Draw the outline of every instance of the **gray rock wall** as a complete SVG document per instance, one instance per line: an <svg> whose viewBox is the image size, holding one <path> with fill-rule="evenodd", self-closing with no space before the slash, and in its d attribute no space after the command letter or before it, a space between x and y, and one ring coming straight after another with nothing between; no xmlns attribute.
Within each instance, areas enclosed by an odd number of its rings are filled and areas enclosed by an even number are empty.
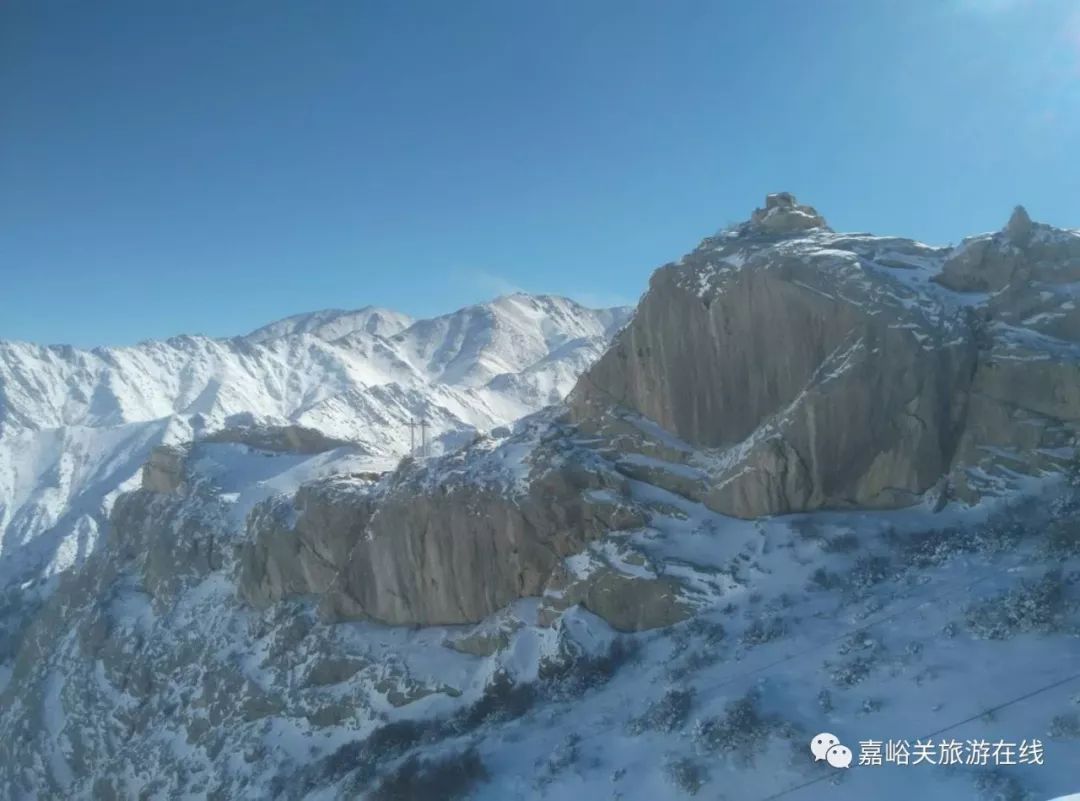
<svg viewBox="0 0 1080 801"><path fill-rule="evenodd" d="M1054 447L1067 439L1080 412L1080 357L1072 346L1044 338L1046 334L1080 333L1080 314L1067 293L1080 278L1080 237L1033 223L1019 210L1004 233L972 240L945 261L940 284L967 293L994 291L994 296L959 296L926 287L911 291L902 270L915 270L902 251L913 244L864 242L832 236L806 206L787 227L765 226L765 220L784 220L791 198L727 234L706 240L696 252L656 272L635 316L604 357L582 376L568 400L576 423L603 431L614 408L642 414L683 440L716 456L697 496L718 511L745 517L840 507L895 507L912 503L946 477L967 488L969 467L987 467L993 448ZM1048 466L1041 453L1027 460L1034 471ZM883 247L902 252L869 264Z"/></svg>

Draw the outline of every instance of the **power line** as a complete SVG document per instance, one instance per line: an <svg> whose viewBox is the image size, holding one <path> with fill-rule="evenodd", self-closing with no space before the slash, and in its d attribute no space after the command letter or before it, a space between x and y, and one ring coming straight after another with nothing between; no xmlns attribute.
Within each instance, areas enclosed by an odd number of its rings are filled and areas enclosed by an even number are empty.
<svg viewBox="0 0 1080 801"><path fill-rule="evenodd" d="M1080 679L1080 671L1040 687L992 707L983 710L976 714L926 735L920 739L927 740L981 718L987 714L991 714ZM826 773L815 778L790 787L772 795L760 799L760 801L773 801L780 798L831 778L834 773Z"/></svg>
<svg viewBox="0 0 1080 801"><path fill-rule="evenodd" d="M985 715L992 714L1008 707L1069 683L1080 679L1080 672L1044 686L1001 704L987 709L962 721L952 724L927 735L923 739L928 739L979 719Z"/></svg>
<svg viewBox="0 0 1080 801"><path fill-rule="evenodd" d="M965 592L997 575L992 572L963 585L947 583L943 590L928 596L922 596L918 601L890 614L869 622L864 622L817 642L808 648L788 654L769 663L737 673L718 683L710 685L710 689L726 686L737 680L761 673L819 650L840 641L856 632L890 622L931 602L948 597L961 590Z"/></svg>

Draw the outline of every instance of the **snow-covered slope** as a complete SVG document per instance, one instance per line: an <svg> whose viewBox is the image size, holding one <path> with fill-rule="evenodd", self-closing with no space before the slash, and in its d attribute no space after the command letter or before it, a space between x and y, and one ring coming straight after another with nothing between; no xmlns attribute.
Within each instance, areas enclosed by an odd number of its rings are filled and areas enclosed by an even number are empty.
<svg viewBox="0 0 1080 801"><path fill-rule="evenodd" d="M60 570L84 554L104 519L110 495L133 476L153 445L189 440L226 427L258 423L302 425L357 444L376 467L387 467L410 450L412 421L425 420L434 453L561 399L630 314L628 309L591 310L560 297L513 295L430 320L411 321L407 316L377 308L296 315L232 340L185 336L128 347L82 349L0 341L0 586L37 564Z"/></svg>
<svg viewBox="0 0 1080 801"><path fill-rule="evenodd" d="M250 535L250 511L262 500L314 480L326 497L379 493L350 448L309 456L264 453L231 443L201 443L192 448L189 492L128 494L117 503L113 534L74 581L63 585L44 606L31 594L0 596L0 616L24 642L13 663L0 664L0 729L18 734L0 740L0 793L19 801L41 798L260 799L410 801L728 798L733 800L1038 801L1075 790L1080 753L1080 552L1078 495L1055 479L1029 482L1023 491L968 507L824 513L748 521L729 518L643 480L630 483L633 500L649 512L644 524L600 541L564 561L577 577L607 573L629 582L674 581L693 607L691 619L645 632L621 633L579 605L550 618L543 611L558 594L521 600L475 626L388 627L368 622L324 623L309 596L257 611L238 598L233 547ZM809 741L824 730L852 749L856 763L845 771L811 759ZM886 743L934 743L929 762L885 763ZM1010 766L992 751L984 764L964 764L971 742L1016 743ZM1019 761L1019 743L1040 742L1042 765ZM943 742L959 742L961 762L941 765ZM434 470L457 469L456 456L428 463ZM882 744L882 764L869 764L875 742Z"/></svg>
<svg viewBox="0 0 1080 801"><path fill-rule="evenodd" d="M405 330L413 323L413 319L407 315L384 308L368 306L358 310L331 309L291 316L259 328L243 338L248 342L259 343L293 334L308 333L327 340L333 340L357 331L384 336L391 336Z"/></svg>

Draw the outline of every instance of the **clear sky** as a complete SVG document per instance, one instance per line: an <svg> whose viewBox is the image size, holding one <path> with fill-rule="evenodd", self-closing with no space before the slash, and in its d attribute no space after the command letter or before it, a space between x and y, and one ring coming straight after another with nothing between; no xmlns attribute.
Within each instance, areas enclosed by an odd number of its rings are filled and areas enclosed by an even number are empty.
<svg viewBox="0 0 1080 801"><path fill-rule="evenodd" d="M1039 220L1080 228L1080 7L1075 0L520 0L403 2L235 0L8 0L0 4L0 337L88 345L130 342L180 333L235 334L297 311L376 304L427 317L516 289L567 294L592 304L635 301L653 271L725 224L746 218L769 191L788 190L819 209L835 228L901 234L940 244L1001 226L1019 201Z"/></svg>

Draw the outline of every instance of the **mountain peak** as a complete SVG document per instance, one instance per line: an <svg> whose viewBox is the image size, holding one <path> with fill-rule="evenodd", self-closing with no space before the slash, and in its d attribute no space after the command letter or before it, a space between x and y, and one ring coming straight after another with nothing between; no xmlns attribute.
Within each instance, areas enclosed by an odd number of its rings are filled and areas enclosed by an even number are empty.
<svg viewBox="0 0 1080 801"><path fill-rule="evenodd" d="M368 305L355 310L329 309L293 315L260 327L243 338L250 343L261 344L275 339L306 333L328 340L333 340L357 331L362 331L383 336L393 336L406 328L414 322L409 316L392 310Z"/></svg>
<svg viewBox="0 0 1080 801"><path fill-rule="evenodd" d="M813 229L828 229L826 221L812 206L800 204L791 192L778 192L767 195L764 208L756 208L748 223L744 224L743 231L747 232L771 234L788 234Z"/></svg>
<svg viewBox="0 0 1080 801"><path fill-rule="evenodd" d="M1017 205L1014 210L1004 230L1007 237L1013 242L1019 244L1025 242L1030 238L1033 227L1033 223L1025 208L1021 205Z"/></svg>

